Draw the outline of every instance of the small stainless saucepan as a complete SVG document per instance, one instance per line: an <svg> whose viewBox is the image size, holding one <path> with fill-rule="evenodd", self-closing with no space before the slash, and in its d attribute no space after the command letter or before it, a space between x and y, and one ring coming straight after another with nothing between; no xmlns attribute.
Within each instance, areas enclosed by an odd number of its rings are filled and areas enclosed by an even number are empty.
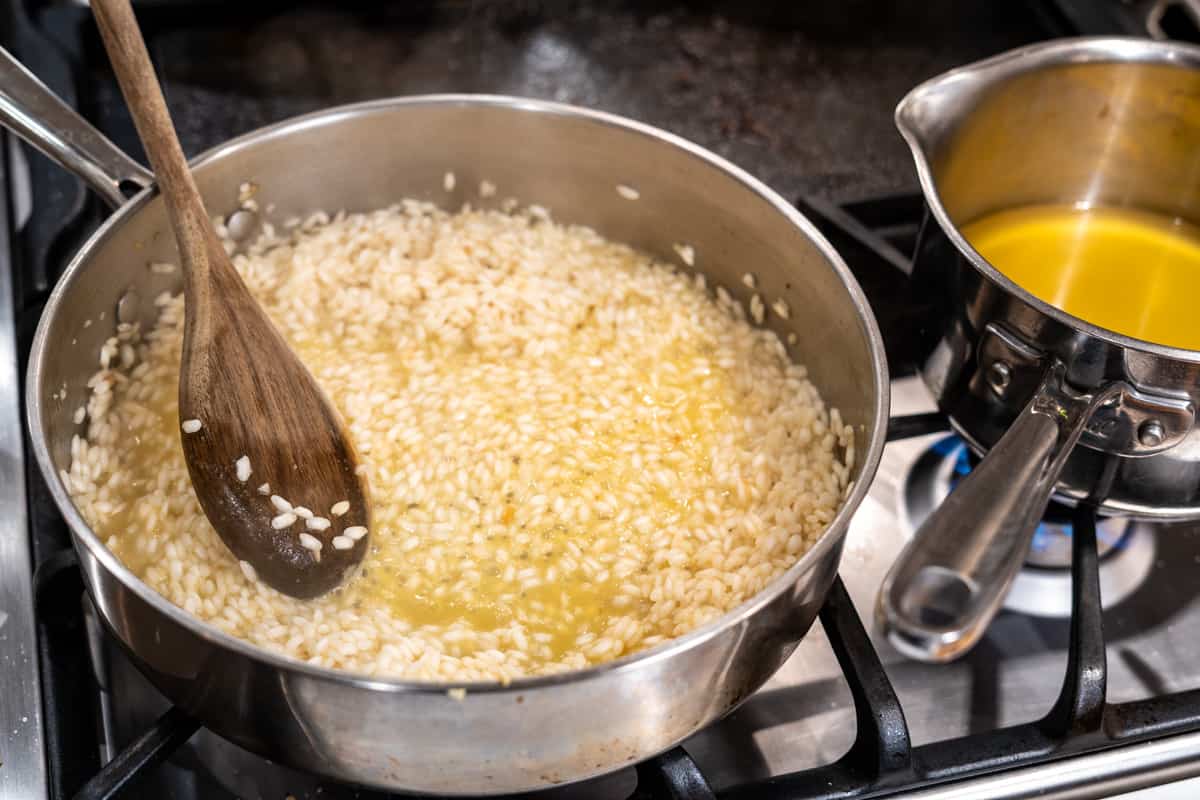
<svg viewBox="0 0 1200 800"><path fill-rule="evenodd" d="M950 660L972 647L1002 603L1051 494L1068 503L1097 502L1102 513L1165 520L1200 518L1200 434L1193 419L1200 396L1200 353L1132 339L1071 316L1031 295L988 263L961 234L960 227L994 211L1036 204L1061 203L1131 207L1200 223L1200 47L1143 40L1108 38L1053 41L1021 49L942 75L914 89L897 107L896 123L912 150L928 209L913 266L914 288L938 310L926 331L922 376L959 434L985 458L922 526L891 571L881 591L877 614L895 645L914 658ZM1130 281L1138 280L1138 264L1129 264Z"/></svg>
<svg viewBox="0 0 1200 800"><path fill-rule="evenodd" d="M528 790L602 774L664 750L735 707L779 667L809 628L834 577L850 517L864 497L883 447L889 387L879 332L861 290L835 251L789 203L729 162L671 134L609 114L512 97L450 95L380 100L289 120L236 139L196 159L192 169L209 211L226 214L236 208L239 183L254 181L265 217L275 223L318 210L369 210L415 196L458 207L482 202L474 189L486 178L505 194L545 205L564 221L591 225L606 235L669 260L676 242L694 246L697 268L746 302L751 292L740 279L752 269L765 296L785 299L796 312L769 322L782 337L794 334L796 358L805 362L824 396L854 428L857 460L842 508L813 548L757 595L696 632L594 668L512 682L468 684L465 698L448 697L449 684L385 679L322 668L263 650L221 632L160 597L111 554L75 508L58 474L70 463L72 437L82 431L71 414L86 398L100 348L117 320L153 323L153 298L163 290L179 291L178 277L154 272L147 264L175 258L173 238L149 174L108 142L0 50L0 119L82 177L116 209L73 259L46 304L29 359L27 402L33 449L70 532L99 616L161 692L215 732L257 753L307 771L391 790L474 795ZM630 200L616 190L621 182L638 188L640 199ZM458 188L447 193L442 177L454 170ZM122 188L140 190L127 201Z"/></svg>

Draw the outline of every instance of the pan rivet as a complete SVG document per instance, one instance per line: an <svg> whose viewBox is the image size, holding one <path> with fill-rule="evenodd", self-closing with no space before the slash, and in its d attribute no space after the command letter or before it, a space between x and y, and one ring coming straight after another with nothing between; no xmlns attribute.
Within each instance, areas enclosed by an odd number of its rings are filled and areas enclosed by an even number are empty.
<svg viewBox="0 0 1200 800"><path fill-rule="evenodd" d="M248 237L253 232L258 217L252 212L245 210L239 210L230 215L226 223L229 236L236 242L240 242Z"/></svg>
<svg viewBox="0 0 1200 800"><path fill-rule="evenodd" d="M1138 427L1138 438L1140 443L1147 447L1155 447L1161 444L1165 438L1165 429L1160 421L1152 419L1144 422Z"/></svg>
<svg viewBox="0 0 1200 800"><path fill-rule="evenodd" d="M137 320L138 314L139 296L135 289L129 289L119 300L117 306L117 319L119 323L132 323Z"/></svg>
<svg viewBox="0 0 1200 800"><path fill-rule="evenodd" d="M1011 378L1011 369L1007 364L1001 361L996 361L991 364L987 371L987 380L989 385L996 394L1003 394L1010 382Z"/></svg>

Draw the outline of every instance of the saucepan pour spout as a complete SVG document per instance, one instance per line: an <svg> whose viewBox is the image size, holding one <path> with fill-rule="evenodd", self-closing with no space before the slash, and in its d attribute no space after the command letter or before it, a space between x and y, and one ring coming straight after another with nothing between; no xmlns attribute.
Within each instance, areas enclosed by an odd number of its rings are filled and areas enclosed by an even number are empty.
<svg viewBox="0 0 1200 800"><path fill-rule="evenodd" d="M979 91L988 85L988 80L971 69L956 70L922 84L911 91L901 100L895 111L895 125L910 148L924 189L929 193L931 179L930 166L937 158L947 138L947 132L953 130L969 109Z"/></svg>
<svg viewBox="0 0 1200 800"><path fill-rule="evenodd" d="M964 162L986 160L989 153L971 145L971 140L987 140L988 136L961 136L988 125L988 114L976 115L989 99L1002 98L1004 88L1020 75L1038 68L1039 54L1044 48L1033 47L1015 50L972 64L957 68L929 80L912 89L897 105L894 118L899 131L911 150L924 196L931 210L945 223L959 214L948 214L943 205L943 194L947 189L954 195L954 184Z"/></svg>

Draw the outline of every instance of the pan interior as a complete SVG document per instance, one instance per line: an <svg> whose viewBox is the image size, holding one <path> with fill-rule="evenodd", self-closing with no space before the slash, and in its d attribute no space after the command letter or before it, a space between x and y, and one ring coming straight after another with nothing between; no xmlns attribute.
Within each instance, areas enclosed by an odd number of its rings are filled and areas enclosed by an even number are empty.
<svg viewBox="0 0 1200 800"><path fill-rule="evenodd" d="M589 225L602 234L678 264L680 244L695 252L695 268L745 303L753 293L741 280L748 271L757 276L756 291L769 302L780 298L796 311L787 320L772 314L768 323L784 341L794 334L793 358L805 364L824 398L855 431L854 487L857 495L877 455L886 389L877 332L847 288L848 273L828 248L792 210L751 181L677 139L603 115L585 114L546 104L448 97L372 104L286 123L216 150L197 161L196 178L209 210L228 212L237 207L239 188L250 182L263 217L275 224L319 210L369 211L411 197L448 207L501 205L509 198L548 207L557 221ZM64 280L43 324L44 348L36 362L39 419L55 472L69 466L74 412L86 399L86 382L112 329L117 304L127 297L123 320L135 314L145 328L154 321L153 299L164 290L178 291L178 276L153 270L152 263L177 259L161 201L151 195L129 204L86 248ZM477 189L483 180L498 187L494 197L480 198ZM633 187L639 196L633 201L618 186ZM453 173L455 188L447 190L446 173Z"/></svg>

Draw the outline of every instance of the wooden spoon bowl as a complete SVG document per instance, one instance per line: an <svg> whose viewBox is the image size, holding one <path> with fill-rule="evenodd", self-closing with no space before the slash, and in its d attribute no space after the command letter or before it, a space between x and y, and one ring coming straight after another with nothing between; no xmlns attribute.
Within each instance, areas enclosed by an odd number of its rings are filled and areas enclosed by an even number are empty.
<svg viewBox="0 0 1200 800"><path fill-rule="evenodd" d="M214 528L247 571L282 592L302 599L317 596L338 586L363 558L368 546L369 509L366 488L357 470L355 453L337 411L257 303L230 260L216 234L186 162L128 0L93 0L92 7L109 57L156 176L180 252L186 300L179 397L183 450L197 499Z"/></svg>

